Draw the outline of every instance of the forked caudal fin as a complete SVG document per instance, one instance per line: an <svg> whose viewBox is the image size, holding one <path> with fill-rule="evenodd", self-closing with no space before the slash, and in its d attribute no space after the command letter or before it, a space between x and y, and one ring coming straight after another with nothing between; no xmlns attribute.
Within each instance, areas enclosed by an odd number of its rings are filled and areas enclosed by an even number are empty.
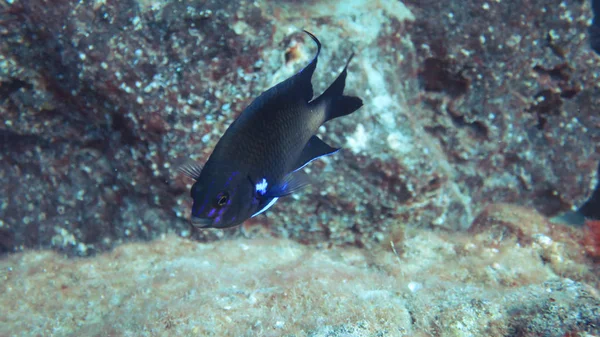
<svg viewBox="0 0 600 337"><path fill-rule="evenodd" d="M315 35L306 30L303 30L315 43L317 46L317 51L315 55L308 65L301 70L300 73L306 72L308 73L308 77L311 78L313 73L316 68L317 63L321 50L322 46L320 42Z"/></svg>
<svg viewBox="0 0 600 337"><path fill-rule="evenodd" d="M301 70L296 76L292 77L293 81L290 81L290 84L296 84L296 88L302 88L296 91L303 93L303 97L306 102L312 99L313 95L313 90L311 81L313 73L315 71L322 46L320 42L316 36L306 30L302 30L314 41L317 46L317 51L315 55L308 65Z"/></svg>
<svg viewBox="0 0 600 337"><path fill-rule="evenodd" d="M326 121L339 117L351 114L353 112L359 109L364 104L360 98L352 96L344 96L343 93L345 86L345 82L347 74L347 68L354 55L355 54L351 54L343 70L333 83L325 91L325 92L311 103L317 105L322 104L326 104Z"/></svg>
<svg viewBox="0 0 600 337"><path fill-rule="evenodd" d="M273 106L281 105L282 106L294 101L302 100L305 102L309 102L313 97L313 90L311 80L316 67L322 46L319 40L311 33L305 30L303 31L314 41L317 46L317 52L310 62L301 70L293 76L279 83L278 84L262 93L259 97L252 102L250 106L256 106L255 108L269 104Z"/></svg>

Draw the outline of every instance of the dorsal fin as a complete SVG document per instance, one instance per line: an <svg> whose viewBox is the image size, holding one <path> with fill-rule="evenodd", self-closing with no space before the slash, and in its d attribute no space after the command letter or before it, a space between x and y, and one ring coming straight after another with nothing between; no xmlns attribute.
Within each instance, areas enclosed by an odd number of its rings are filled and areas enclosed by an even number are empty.
<svg viewBox="0 0 600 337"><path fill-rule="evenodd" d="M194 180L198 180L201 174L202 170L202 165L190 160L186 160L186 162L180 166L178 167L178 171L182 173L188 177L194 179Z"/></svg>

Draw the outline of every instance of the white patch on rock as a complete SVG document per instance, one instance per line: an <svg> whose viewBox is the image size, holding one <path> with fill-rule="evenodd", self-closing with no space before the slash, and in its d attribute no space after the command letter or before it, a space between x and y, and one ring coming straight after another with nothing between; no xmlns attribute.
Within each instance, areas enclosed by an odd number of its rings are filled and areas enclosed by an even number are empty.
<svg viewBox="0 0 600 337"><path fill-rule="evenodd" d="M387 141L390 148L402 154L410 153L413 149L412 142L413 140L405 135L399 132L395 132L388 135L387 137Z"/></svg>
<svg viewBox="0 0 600 337"><path fill-rule="evenodd" d="M315 5L314 10L315 13L329 13L336 17L346 19L340 22L345 25L345 29L349 31L353 31L361 36L361 41L368 45L378 37L383 25L388 22L390 17L394 18L401 22L404 21L414 21L415 17L411 11L400 1L376 0L339 0L337 1L330 1Z"/></svg>
<svg viewBox="0 0 600 337"><path fill-rule="evenodd" d="M347 142L348 146L354 153L358 153L364 150L366 150L368 141L369 140L369 136L366 131L364 126L362 124L358 124L356 129L352 136L347 137Z"/></svg>

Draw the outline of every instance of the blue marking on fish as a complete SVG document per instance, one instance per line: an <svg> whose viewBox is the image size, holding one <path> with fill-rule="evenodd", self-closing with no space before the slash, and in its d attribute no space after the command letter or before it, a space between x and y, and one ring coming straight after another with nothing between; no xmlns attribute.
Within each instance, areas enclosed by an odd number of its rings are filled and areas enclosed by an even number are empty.
<svg viewBox="0 0 600 337"><path fill-rule="evenodd" d="M260 182L256 184L256 192L261 195L265 195L267 190L268 184L268 183L264 177Z"/></svg>
<svg viewBox="0 0 600 337"><path fill-rule="evenodd" d="M224 228L238 225L248 219L266 211L280 198L295 192L309 183L309 177L301 169L318 158L336 153L339 149L329 146L315 135L321 125L329 120L351 114L362 106L361 98L343 95L348 65L353 55L349 57L343 70L326 91L314 100L311 79L316 67L322 44L313 34L305 31L317 45L317 52L314 58L298 73L262 93L244 109L237 119L230 125L215 147L205 165L189 164L181 168L182 172L195 180L190 193L193 200L191 220L195 226L203 228Z"/></svg>

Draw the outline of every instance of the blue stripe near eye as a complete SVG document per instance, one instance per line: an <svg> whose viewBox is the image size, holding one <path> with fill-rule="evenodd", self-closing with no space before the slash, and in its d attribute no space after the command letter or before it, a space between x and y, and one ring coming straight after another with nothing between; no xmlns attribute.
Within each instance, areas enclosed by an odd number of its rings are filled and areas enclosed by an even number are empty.
<svg viewBox="0 0 600 337"><path fill-rule="evenodd" d="M218 213L218 214L214 221L215 224L220 223L222 219L224 211L224 209L221 209Z"/></svg>
<svg viewBox="0 0 600 337"><path fill-rule="evenodd" d="M228 178L226 183L225 186L226 187L230 184L234 177L236 177L239 173L240 172L237 171L233 172L229 178Z"/></svg>

